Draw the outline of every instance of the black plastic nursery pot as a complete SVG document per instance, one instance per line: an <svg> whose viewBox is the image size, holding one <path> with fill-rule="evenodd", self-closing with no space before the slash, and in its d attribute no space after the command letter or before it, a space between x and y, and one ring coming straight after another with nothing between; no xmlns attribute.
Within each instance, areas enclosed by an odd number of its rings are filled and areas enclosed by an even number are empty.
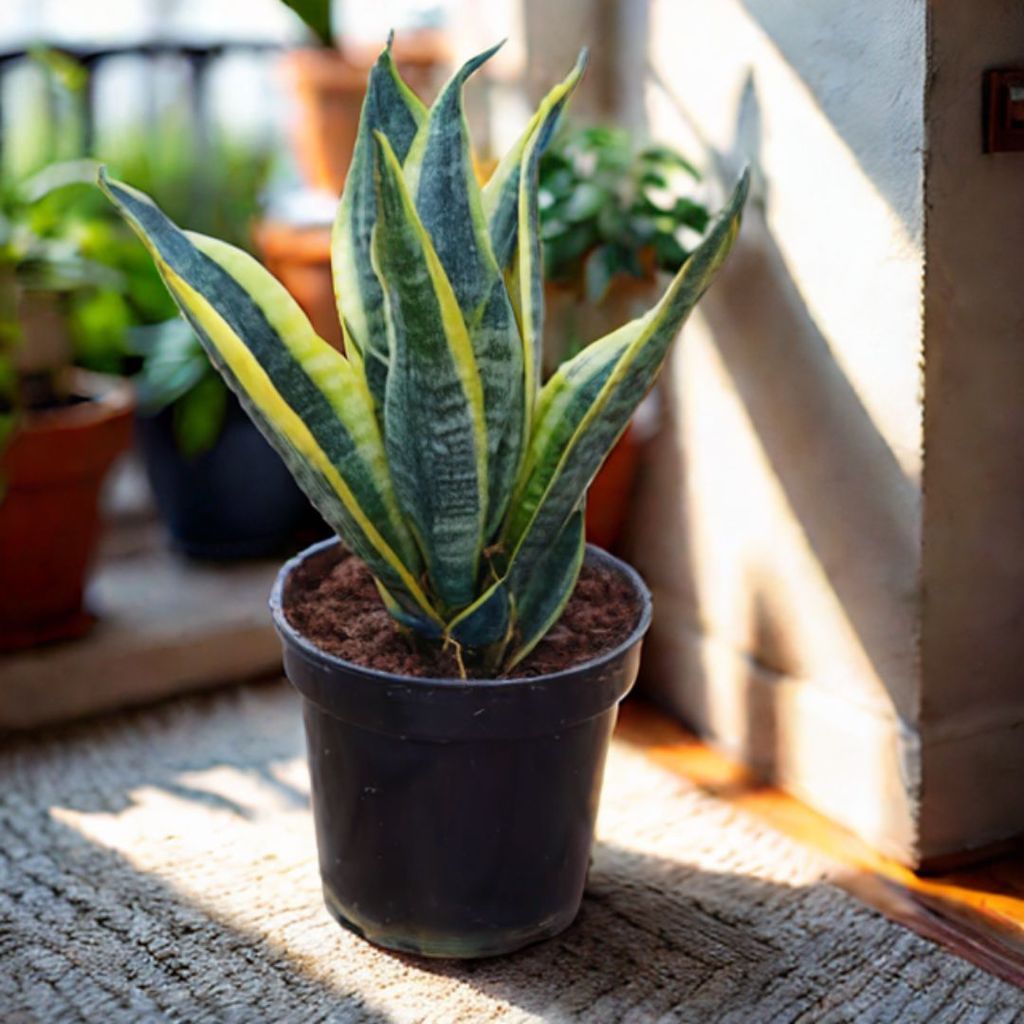
<svg viewBox="0 0 1024 1024"><path fill-rule="evenodd" d="M296 631L284 615L291 574L303 562L327 571L344 553L335 540L312 546L282 567L271 598L271 610L282 640L286 673L302 696L321 875L327 908L343 924L378 945L428 956L471 958L506 953L554 935L569 926L579 910L587 875L605 759L619 704L635 682L642 640L651 618L650 594L635 570L599 549L588 546L587 563L605 566L627 578L636 593L637 622L621 645L585 663L546 676L493 680L432 679L402 676L365 668L324 652Z"/></svg>
<svg viewBox="0 0 1024 1024"><path fill-rule="evenodd" d="M190 459L181 453L173 429L173 408L167 408L153 416L137 416L136 433L157 507L175 548L197 559L228 560L269 556L295 549L295 539L304 533L306 542L329 531L296 484L283 463L234 399L230 398L222 432L209 449Z"/></svg>

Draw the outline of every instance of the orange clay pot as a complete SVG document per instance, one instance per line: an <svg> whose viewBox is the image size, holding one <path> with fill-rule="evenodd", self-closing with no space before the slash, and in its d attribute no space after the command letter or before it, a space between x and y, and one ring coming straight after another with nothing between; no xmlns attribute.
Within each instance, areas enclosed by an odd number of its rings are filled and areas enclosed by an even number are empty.
<svg viewBox="0 0 1024 1024"><path fill-rule="evenodd" d="M254 227L254 240L266 267L288 290L305 312L318 334L339 350L343 351L343 340L334 295L330 259L330 243L331 229L327 227L298 227L279 222L263 221Z"/></svg>
<svg viewBox="0 0 1024 1024"><path fill-rule="evenodd" d="M615 550L625 527L642 449L637 437L637 430L630 424L608 456L589 489L585 515L587 541L607 550Z"/></svg>
<svg viewBox="0 0 1024 1024"><path fill-rule="evenodd" d="M366 86L366 72L347 63L338 51L325 48L293 50L285 54L282 63L283 72L297 102L297 109L293 124L292 137L296 157L305 178L311 186L340 194L350 162L358 129L359 117Z"/></svg>
<svg viewBox="0 0 1024 1024"><path fill-rule="evenodd" d="M344 184L356 138L369 69L378 55L379 48L354 48L350 46L340 50L328 48L292 50L283 57L283 73L297 102L297 109L293 127L293 144L300 167L309 185L339 195ZM435 92L439 70L446 65L448 56L443 37L435 32L421 32L396 40L392 51L400 72L413 90L426 100Z"/></svg>
<svg viewBox="0 0 1024 1024"><path fill-rule="evenodd" d="M5 490L0 503L0 650L9 650L81 635L94 620L83 608L83 593L88 569L96 550L100 533L99 500L101 485L113 461L130 445L134 402L129 385L120 379L74 371L72 393L79 401L69 406L26 414L0 459L0 472Z"/></svg>

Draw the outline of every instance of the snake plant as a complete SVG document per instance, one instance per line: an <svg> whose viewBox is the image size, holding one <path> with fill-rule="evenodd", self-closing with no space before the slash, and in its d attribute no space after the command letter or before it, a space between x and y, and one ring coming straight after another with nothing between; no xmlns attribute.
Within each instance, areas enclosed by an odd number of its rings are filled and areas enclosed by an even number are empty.
<svg viewBox="0 0 1024 1024"><path fill-rule="evenodd" d="M481 188L475 178L462 99L463 84L498 48L479 54L457 71L428 110L402 81L392 60L389 43L370 73L355 151L332 233L332 265L346 355L321 340L288 292L251 256L220 241L179 229L145 195L100 173L100 185L143 238L175 299L213 361L326 520L373 574L388 612L425 641L452 645L460 665L490 676L510 671L558 619L577 581L584 554L584 504L587 487L653 381L683 320L712 281L736 237L748 183L743 176L718 220L653 309L586 348L540 387L543 284L537 196L538 161L585 66L585 53L567 77L548 94L513 147Z"/></svg>

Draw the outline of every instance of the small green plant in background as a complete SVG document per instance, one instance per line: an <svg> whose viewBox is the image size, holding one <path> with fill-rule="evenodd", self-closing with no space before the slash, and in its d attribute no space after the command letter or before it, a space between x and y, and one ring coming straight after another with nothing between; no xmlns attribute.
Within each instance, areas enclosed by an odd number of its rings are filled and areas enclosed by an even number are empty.
<svg viewBox="0 0 1024 1024"><path fill-rule="evenodd" d="M139 233L204 348L328 523L373 572L385 607L424 642L451 645L464 666L476 674L498 675L516 666L556 621L574 589L584 555L584 505L588 485L655 378L682 322L710 284L735 240L747 189L744 175L718 220L651 311L590 345L540 387L540 343L543 327L543 277L538 205L538 163L561 112L583 71L583 61L548 94L524 132L481 190L475 179L462 102L463 83L494 51L465 63L427 110L399 78L388 45L371 71L358 139L335 224L331 258L348 358L320 339L287 291L255 259L222 241L178 228L146 195L101 173L100 185Z"/></svg>
<svg viewBox="0 0 1024 1024"><path fill-rule="evenodd" d="M30 175L14 174L9 160L0 191L25 198L33 236L77 254L90 265L110 271L101 286L78 288L63 304L76 364L98 372L137 375L139 406L143 414L154 414L172 404L174 430L181 453L192 457L210 448L221 432L228 403L227 390L196 338L185 338L176 306L146 249L94 187L96 161L81 158L81 106L88 71L70 57L55 51L40 49L32 53L61 103L60 132L47 128L37 139L15 138L16 148L23 155L12 164L34 170ZM251 247L251 225L271 170L273 153L269 143L236 139L209 125L202 133L195 128L192 112L176 102L165 107L154 124L124 129L99 142L103 160L117 173L138 183L172 215L247 250Z"/></svg>
<svg viewBox="0 0 1024 1024"><path fill-rule="evenodd" d="M547 279L576 286L589 302L600 303L617 274L645 277L657 269L675 275L689 255L688 238L699 240L711 221L706 207L697 199L698 170L680 154L665 146L636 147L628 131L608 126L566 127L559 131L541 160L539 175L539 210Z"/></svg>

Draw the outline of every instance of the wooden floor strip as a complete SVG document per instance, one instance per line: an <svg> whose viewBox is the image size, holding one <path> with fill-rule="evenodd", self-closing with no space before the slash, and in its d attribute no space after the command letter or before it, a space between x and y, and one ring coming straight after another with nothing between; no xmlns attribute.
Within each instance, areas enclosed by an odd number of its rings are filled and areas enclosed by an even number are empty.
<svg viewBox="0 0 1024 1024"><path fill-rule="evenodd" d="M977 867L924 877L877 853L850 833L786 793L755 778L746 768L704 743L660 711L635 698L622 706L617 735L664 767L720 799L749 812L781 832L823 854L835 867L829 879L877 910L1005 980L1024 987L1024 854L1018 852Z"/></svg>

